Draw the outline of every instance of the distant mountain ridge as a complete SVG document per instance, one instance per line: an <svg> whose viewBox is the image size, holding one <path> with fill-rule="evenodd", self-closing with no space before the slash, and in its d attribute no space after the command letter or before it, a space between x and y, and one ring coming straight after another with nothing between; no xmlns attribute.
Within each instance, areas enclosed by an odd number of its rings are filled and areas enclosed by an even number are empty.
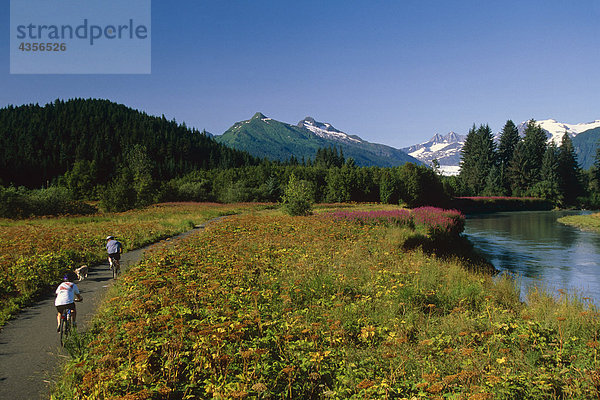
<svg viewBox="0 0 600 400"><path fill-rule="evenodd" d="M466 139L466 135L461 135L454 132L451 132L443 136L439 134L434 135L429 141L401 149L411 156L416 158L428 165L432 165L433 159L437 160L440 165L441 172L448 175L452 175L458 173L461 155L460 152Z"/></svg>
<svg viewBox="0 0 600 400"><path fill-rule="evenodd" d="M335 128L329 123L319 122L308 116L294 125L274 120L257 111L251 119L236 123L220 136L214 136L215 140L230 147L247 152L257 157L275 159L283 161L288 160L293 156L298 159L313 160L318 149L335 146L341 150L346 158L353 158L357 165L389 167L402 165L409 161L420 165L422 162L410 156L403 151L389 146L368 142L355 135L350 135Z"/></svg>

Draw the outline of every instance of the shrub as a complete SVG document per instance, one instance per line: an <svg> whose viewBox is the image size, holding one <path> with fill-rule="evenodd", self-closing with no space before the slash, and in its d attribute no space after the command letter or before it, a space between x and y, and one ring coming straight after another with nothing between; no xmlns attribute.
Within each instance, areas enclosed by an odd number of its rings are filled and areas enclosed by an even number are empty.
<svg viewBox="0 0 600 400"><path fill-rule="evenodd" d="M293 173L291 174L287 185L284 191L283 200L283 205L284 209L288 214L293 216L308 215L312 213L312 206L314 202L314 189L310 182L303 180L298 180Z"/></svg>
<svg viewBox="0 0 600 400"><path fill-rule="evenodd" d="M104 210L117 212L124 211L134 208L136 203L136 193L131 183L126 174L122 174L107 186L101 195L101 206Z"/></svg>
<svg viewBox="0 0 600 400"><path fill-rule="evenodd" d="M31 190L21 187L17 189L13 187L5 188L0 187L0 217L7 218L25 218L31 216L73 214L89 214L97 211L94 207L82 202L72 200L72 195L70 191L63 187L52 187L44 189Z"/></svg>

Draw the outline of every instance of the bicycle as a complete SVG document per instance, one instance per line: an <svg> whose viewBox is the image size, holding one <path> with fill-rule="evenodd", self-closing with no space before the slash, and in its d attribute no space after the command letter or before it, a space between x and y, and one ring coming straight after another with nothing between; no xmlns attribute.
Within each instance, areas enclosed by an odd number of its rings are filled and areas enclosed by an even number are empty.
<svg viewBox="0 0 600 400"><path fill-rule="evenodd" d="M72 309L65 309L62 313L59 327L60 339L60 343L63 348L65 343L73 328L72 320L71 315Z"/></svg>
<svg viewBox="0 0 600 400"><path fill-rule="evenodd" d="M120 273L120 261L116 258L109 256L109 261L111 272L112 270L113 279L116 279L118 274Z"/></svg>

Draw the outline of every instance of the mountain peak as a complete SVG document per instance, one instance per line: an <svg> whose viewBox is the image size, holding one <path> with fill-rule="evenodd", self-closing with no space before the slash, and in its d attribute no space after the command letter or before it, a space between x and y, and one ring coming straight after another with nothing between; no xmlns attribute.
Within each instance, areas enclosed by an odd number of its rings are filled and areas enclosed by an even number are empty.
<svg viewBox="0 0 600 400"><path fill-rule="evenodd" d="M260 112L256 112L253 116L252 119L266 119L267 117L265 115Z"/></svg>
<svg viewBox="0 0 600 400"><path fill-rule="evenodd" d="M317 123L315 119L313 117L307 116L297 124L299 127L303 127L305 123L311 125L316 125Z"/></svg>

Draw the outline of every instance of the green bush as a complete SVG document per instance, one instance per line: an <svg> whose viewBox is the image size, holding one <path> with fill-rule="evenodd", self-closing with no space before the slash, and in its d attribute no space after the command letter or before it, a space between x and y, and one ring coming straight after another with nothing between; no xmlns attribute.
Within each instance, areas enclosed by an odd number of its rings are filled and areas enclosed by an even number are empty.
<svg viewBox="0 0 600 400"><path fill-rule="evenodd" d="M71 192L67 188L61 187L52 187L44 189L28 190L24 187L16 188L13 187L5 188L0 187L0 217L7 218L26 218L31 216L50 215L73 214L89 214L97 211L95 208L85 203L73 200Z"/></svg>
<svg viewBox="0 0 600 400"><path fill-rule="evenodd" d="M288 214L293 216L308 215L312 213L312 206L314 202L314 188L310 182L303 180L298 180L294 174L291 174L287 185L284 191L283 200L283 205L284 209Z"/></svg>
<svg viewBox="0 0 600 400"><path fill-rule="evenodd" d="M122 174L105 188L101 195L101 200L100 204L102 209L106 211L115 212L125 211L134 208L136 204L136 193L131 181L126 174Z"/></svg>

